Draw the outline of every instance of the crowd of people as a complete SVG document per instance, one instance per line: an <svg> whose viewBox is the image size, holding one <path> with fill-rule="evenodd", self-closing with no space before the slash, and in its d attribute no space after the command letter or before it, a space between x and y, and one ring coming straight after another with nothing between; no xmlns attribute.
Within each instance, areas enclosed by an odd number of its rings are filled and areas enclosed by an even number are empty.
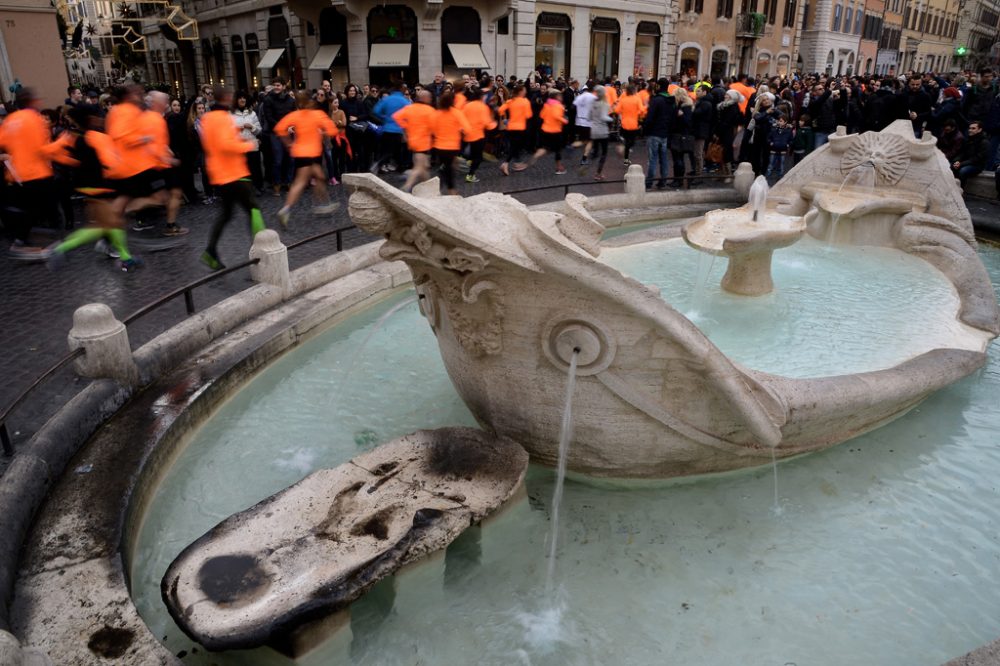
<svg viewBox="0 0 1000 666"><path fill-rule="evenodd" d="M156 227L165 236L182 236L188 231L176 222L181 203L222 204L202 259L213 270L223 267L216 244L237 205L245 211L253 234L266 227L256 198L269 191L284 198L277 221L286 226L300 197L312 185L315 214L330 215L337 209L328 192L346 172L371 171L392 179L396 173L407 191L437 171L448 193L459 193L457 171L474 184L487 157L502 176L544 167L565 175L567 155L573 154L578 175L601 180L610 152L630 166L638 142L645 142L647 188L692 186L704 172L730 173L739 162L748 162L756 174L775 179L819 146L842 124L850 132L879 131L897 120L909 120L916 137L930 131L962 184L980 172L994 170L1000 197L1000 96L992 69L975 72L889 76L774 76L758 80L742 75L729 80L676 76L650 81L637 78L578 81L534 73L525 80L474 74L452 82L439 73L428 85L354 86L336 92L327 80L317 90L293 90L279 77L256 94L203 86L193 99L178 99L132 83L104 93L71 87L64 106L45 110L29 89L19 90L14 108L0 109L0 154L6 173L0 196L0 219L12 238L11 255L25 259L47 259L57 266L69 250L95 241L120 258L124 271L139 265L126 246L126 227L138 233ZM30 226L45 220L71 231L64 241L47 248L31 246ZM74 196L85 197L88 225L75 229ZM143 211L153 206L166 209L166 225L148 225Z"/></svg>

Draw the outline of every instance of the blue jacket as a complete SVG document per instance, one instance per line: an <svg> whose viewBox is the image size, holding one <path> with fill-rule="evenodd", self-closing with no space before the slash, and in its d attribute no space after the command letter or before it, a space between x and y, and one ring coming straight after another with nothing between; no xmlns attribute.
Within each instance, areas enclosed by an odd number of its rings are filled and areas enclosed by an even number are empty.
<svg viewBox="0 0 1000 666"><path fill-rule="evenodd" d="M787 125L783 127L773 126L770 131L768 138L771 152L783 152L787 151L792 141L793 136L791 127Z"/></svg>
<svg viewBox="0 0 1000 666"><path fill-rule="evenodd" d="M392 117L397 111L412 103L399 91L393 91L392 93L378 101L374 107L372 113L383 126L383 133L403 134L403 130L395 121Z"/></svg>

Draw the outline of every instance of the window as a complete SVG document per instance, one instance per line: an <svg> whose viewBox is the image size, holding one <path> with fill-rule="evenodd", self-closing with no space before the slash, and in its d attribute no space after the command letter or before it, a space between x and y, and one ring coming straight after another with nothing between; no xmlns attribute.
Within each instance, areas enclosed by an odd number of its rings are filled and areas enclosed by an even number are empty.
<svg viewBox="0 0 1000 666"><path fill-rule="evenodd" d="M497 24L497 35L509 35L509 15L498 19Z"/></svg>
<svg viewBox="0 0 1000 666"><path fill-rule="evenodd" d="M802 29L804 30L808 29L809 7L810 9L808 0L804 4L802 22Z"/></svg>
<svg viewBox="0 0 1000 666"><path fill-rule="evenodd" d="M718 0L717 9L717 17L720 18L724 17L729 18L733 17L734 0Z"/></svg>
<svg viewBox="0 0 1000 666"><path fill-rule="evenodd" d="M834 12L832 30L836 32L840 31L842 16L842 6L838 4L834 7Z"/></svg>
<svg viewBox="0 0 1000 666"><path fill-rule="evenodd" d="M910 8L906 7L904 11L903 26L907 26L908 28L910 21Z"/></svg>
<svg viewBox="0 0 1000 666"><path fill-rule="evenodd" d="M783 27L793 27L794 25L796 9L797 9L797 4L796 0L786 0L784 14L782 23Z"/></svg>
<svg viewBox="0 0 1000 666"><path fill-rule="evenodd" d="M845 13L843 30L846 34L851 32L853 8L848 6ZM839 28L835 24L834 31L837 31Z"/></svg>
<svg viewBox="0 0 1000 666"><path fill-rule="evenodd" d="M693 12L698 14L702 13L703 9L704 0L685 0L685 12Z"/></svg>
<svg viewBox="0 0 1000 666"><path fill-rule="evenodd" d="M856 14L855 19L854 30L854 34L861 34L862 21L863 15L861 9L859 8Z"/></svg>
<svg viewBox="0 0 1000 666"><path fill-rule="evenodd" d="M776 21L777 10L778 0L770 0L765 2L765 8L764 13L766 14L768 23L773 25Z"/></svg>

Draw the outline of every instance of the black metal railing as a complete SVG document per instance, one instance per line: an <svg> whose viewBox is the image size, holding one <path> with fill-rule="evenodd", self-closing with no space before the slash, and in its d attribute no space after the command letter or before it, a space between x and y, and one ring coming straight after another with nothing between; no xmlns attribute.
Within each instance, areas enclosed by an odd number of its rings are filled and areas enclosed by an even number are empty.
<svg viewBox="0 0 1000 666"><path fill-rule="evenodd" d="M616 180L596 180L562 183L510 190L501 192L506 195L516 195L558 189L563 189L564 196L570 193L570 188L581 187L599 187L603 185L622 184L626 183L626 179ZM688 175L677 178L670 176L663 179L656 178L652 179L656 181L662 180L674 183L681 181L679 186L683 189L689 189L691 185L703 181L729 180L733 178L733 174L713 174Z"/></svg>
<svg viewBox="0 0 1000 666"><path fill-rule="evenodd" d="M767 24L765 14L753 12L749 13L739 14L736 18L736 37L743 38L756 39L762 37L765 33Z"/></svg>
<svg viewBox="0 0 1000 666"><path fill-rule="evenodd" d="M143 306L122 320L123 324L127 326L183 295L187 316L193 315L197 311L193 294L195 289L213 282L227 275L260 263L258 257L214 272L172 290L154 301ZM62 357L59 361L39 376L23 391L15 399L0 415L0 442L5 456L10 457L15 453L7 425L10 416L24 401L28 395L57 372L72 361L85 353L85 349L79 348ZM288 250L328 237L332 235L336 237L336 251L343 251L343 233L357 229L353 224L319 233L287 245Z"/></svg>

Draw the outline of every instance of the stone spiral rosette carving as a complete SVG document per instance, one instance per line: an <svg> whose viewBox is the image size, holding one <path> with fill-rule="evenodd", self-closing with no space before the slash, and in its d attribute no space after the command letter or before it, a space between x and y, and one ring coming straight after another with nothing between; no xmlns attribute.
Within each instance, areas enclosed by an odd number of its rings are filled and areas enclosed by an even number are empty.
<svg viewBox="0 0 1000 666"><path fill-rule="evenodd" d="M576 372L578 376L595 375L607 369L614 361L617 345L613 335L606 326L593 319L583 316L562 314L555 317L545 326L542 337L542 348L545 355L552 364L563 371L568 370L574 352L578 353Z"/></svg>
<svg viewBox="0 0 1000 666"><path fill-rule="evenodd" d="M878 185L893 185L899 182L907 171L911 160L909 146L905 139L897 135L868 132L856 137L841 158L841 170L845 175L856 168L868 164L873 165Z"/></svg>

